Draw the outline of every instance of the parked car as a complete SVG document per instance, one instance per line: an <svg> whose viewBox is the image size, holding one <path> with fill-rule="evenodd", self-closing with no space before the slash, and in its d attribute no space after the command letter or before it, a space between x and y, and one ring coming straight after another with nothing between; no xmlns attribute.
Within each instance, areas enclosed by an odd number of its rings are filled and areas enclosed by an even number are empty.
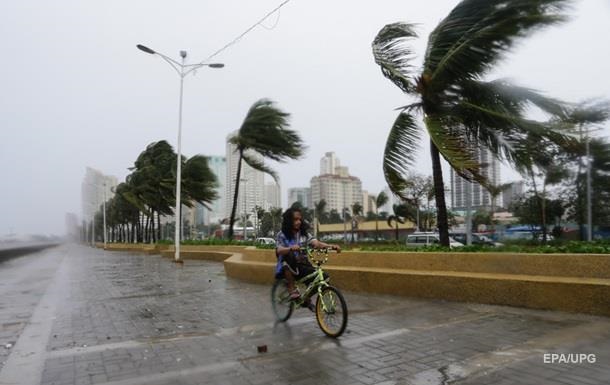
<svg viewBox="0 0 610 385"><path fill-rule="evenodd" d="M475 245L496 246L503 246L503 244L494 241L485 235L481 234L472 233L471 244ZM467 237L466 233L450 233L450 236L459 242L465 245L467 244Z"/></svg>
<svg viewBox="0 0 610 385"><path fill-rule="evenodd" d="M256 243L258 244L267 245L275 245L276 243L276 241L272 238L264 237L260 237L256 239Z"/></svg>
<svg viewBox="0 0 610 385"><path fill-rule="evenodd" d="M419 247L431 245L440 244L440 238L438 233L414 233L407 236L406 242L406 246L411 247ZM463 244L450 237L450 248L460 247L464 245Z"/></svg>

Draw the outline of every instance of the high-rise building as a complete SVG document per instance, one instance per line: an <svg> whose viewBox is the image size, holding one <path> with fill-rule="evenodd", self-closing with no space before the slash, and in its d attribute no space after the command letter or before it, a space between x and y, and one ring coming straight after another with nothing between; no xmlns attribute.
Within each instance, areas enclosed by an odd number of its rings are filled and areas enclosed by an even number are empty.
<svg viewBox="0 0 610 385"><path fill-rule="evenodd" d="M210 156L208 159L208 166L217 178L218 186L217 191L218 198L208 205L210 207L209 211L204 205L198 204L196 206L195 225L205 224L203 225L218 224L223 219L225 218L226 204L227 163L225 157L221 156Z"/></svg>
<svg viewBox="0 0 610 385"><path fill-rule="evenodd" d="M524 194L524 187L525 185L523 181L516 181L511 183L507 188L502 191L502 203L495 202L496 207L502 207L508 209L512 203Z"/></svg>
<svg viewBox="0 0 610 385"><path fill-rule="evenodd" d="M369 191L363 190L362 193L362 207L363 205L362 215L366 216L366 214L370 211L375 211L374 207L374 203L372 202L371 197L368 192Z"/></svg>
<svg viewBox="0 0 610 385"><path fill-rule="evenodd" d="M241 173L236 215L236 221L240 220L244 215L251 216L256 205L263 207L265 198L264 193L264 174L260 171L254 169L242 161ZM226 160L225 209L225 218L230 218L235 191L235 186L239 156L236 147L228 141L235 133L230 133L227 138L226 151ZM260 154L254 152L248 152L247 155L261 162L265 161Z"/></svg>
<svg viewBox="0 0 610 385"><path fill-rule="evenodd" d="M307 187L298 187L296 188L292 188L288 189L288 197L287 206L289 207L296 202L300 202L303 207L313 208L312 199L312 192L311 188Z"/></svg>
<svg viewBox="0 0 610 385"><path fill-rule="evenodd" d="M281 208L281 193L280 184L274 181L270 181L265 183L265 201L263 207L266 211L273 207L276 208Z"/></svg>
<svg viewBox="0 0 610 385"><path fill-rule="evenodd" d="M336 156L334 152L326 152L324 156L320 162L320 175L333 174L335 173L335 169L340 166L340 161Z"/></svg>
<svg viewBox="0 0 610 385"><path fill-rule="evenodd" d="M359 178L350 175L347 167L338 165L341 164L333 152L327 152L321 161L321 174L312 178L310 183L311 189L311 202L313 206L323 198L326 202L326 211L336 210L341 214L344 207L351 210L351 206L356 202L363 204L362 184Z"/></svg>
<svg viewBox="0 0 610 385"><path fill-rule="evenodd" d="M81 236L80 232L80 228L79 224L78 217L75 213L66 213L65 217L66 233L66 238L68 241L75 242L79 240Z"/></svg>
<svg viewBox="0 0 610 385"><path fill-rule="evenodd" d="M479 184L474 182L469 182L462 178L451 168L450 176L451 182L451 201L453 210L466 210L469 203L472 210L483 208L487 209L491 207L491 196L488 190ZM480 148L478 152L479 161L483 166L481 170L482 174L487 177L490 183L496 186L500 184L500 171L499 162L489 150ZM498 201L496 205L500 204Z"/></svg>
<svg viewBox="0 0 610 385"><path fill-rule="evenodd" d="M113 176L105 175L101 172L90 167L87 167L85 175L81 184L82 219L87 222L92 221L95 212L99 211L105 199L107 201L114 196L114 189L118 184L117 178Z"/></svg>

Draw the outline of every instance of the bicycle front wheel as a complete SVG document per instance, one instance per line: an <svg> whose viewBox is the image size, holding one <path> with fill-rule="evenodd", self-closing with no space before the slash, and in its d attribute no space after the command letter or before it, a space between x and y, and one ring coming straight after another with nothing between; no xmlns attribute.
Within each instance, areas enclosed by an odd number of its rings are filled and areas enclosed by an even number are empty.
<svg viewBox="0 0 610 385"><path fill-rule="evenodd" d="M316 301L316 319L321 330L327 335L331 337L336 338L342 335L347 325L348 315L347 305L342 295L338 289L329 286L323 289Z"/></svg>
<svg viewBox="0 0 610 385"><path fill-rule="evenodd" d="M294 307L294 302L290 298L290 293L289 293L286 281L283 279L276 279L271 291L271 299L273 311L275 315L277 321L284 322L289 319L293 311Z"/></svg>

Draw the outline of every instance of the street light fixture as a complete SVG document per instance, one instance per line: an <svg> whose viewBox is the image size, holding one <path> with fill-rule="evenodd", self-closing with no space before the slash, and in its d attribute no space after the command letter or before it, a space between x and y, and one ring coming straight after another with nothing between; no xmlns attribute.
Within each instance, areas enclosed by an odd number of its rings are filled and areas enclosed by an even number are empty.
<svg viewBox="0 0 610 385"><path fill-rule="evenodd" d="M171 58L144 45L139 44L135 47L144 52L153 55L158 55L168 63L177 72L180 77L179 117L178 122L177 155L176 189L175 228L175 262L180 261L180 254L181 210L181 142L183 99L183 88L184 78L191 73L202 67L219 68L223 68L225 64L219 63L211 63L185 64L185 60L187 56L187 52L183 50L179 52L183 61L179 62Z"/></svg>

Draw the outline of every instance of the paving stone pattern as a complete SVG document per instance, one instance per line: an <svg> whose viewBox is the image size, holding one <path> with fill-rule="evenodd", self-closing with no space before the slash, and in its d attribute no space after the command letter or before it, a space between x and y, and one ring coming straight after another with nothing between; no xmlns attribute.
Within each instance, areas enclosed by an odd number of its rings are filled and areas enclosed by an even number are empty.
<svg viewBox="0 0 610 385"><path fill-rule="evenodd" d="M58 306L47 348L41 384L148 384L250 384L385 384L607 384L610 377L610 320L606 318L496 306L410 299L398 297L344 293L351 313L347 332L337 340L324 337L308 309L298 309L287 323L274 324L270 306L270 288L226 278L222 263L188 260L182 267L158 256L110 252L72 245L61 247L63 259L67 259L69 282ZM0 301L1 341L17 340L23 323L36 305L35 295L0 285L1 289L13 294ZM548 364L543 362L543 353L594 353L597 359L595 363L569 364ZM608 329L582 338L567 338L582 328L608 323ZM35 292L39 295L53 275L49 266L36 274L48 277L37 281ZM268 353L257 353L258 345L267 345ZM0 279L5 269L0 264ZM23 305L11 304L22 299Z"/></svg>

